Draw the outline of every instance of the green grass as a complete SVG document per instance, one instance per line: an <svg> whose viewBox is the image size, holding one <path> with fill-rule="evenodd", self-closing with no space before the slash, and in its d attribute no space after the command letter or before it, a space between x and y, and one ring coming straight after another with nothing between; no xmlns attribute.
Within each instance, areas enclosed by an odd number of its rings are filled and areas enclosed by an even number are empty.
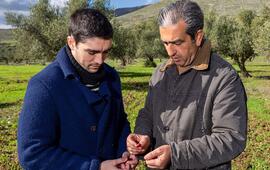
<svg viewBox="0 0 270 170"><path fill-rule="evenodd" d="M269 103L269 99L264 98L260 98L251 96L248 100L248 104L249 112L254 113L256 113L256 116L262 120L270 120L270 113L269 106L267 106L267 103Z"/></svg>
<svg viewBox="0 0 270 170"><path fill-rule="evenodd" d="M0 65L0 94L1 92L0 99L0 107L3 105L7 105L21 101L23 99L28 80L29 80L31 76L32 76L43 68L45 67L43 66L36 65L22 66L10 66Z"/></svg>
<svg viewBox="0 0 270 170"><path fill-rule="evenodd" d="M258 170L270 169L270 156L269 158L270 149L270 122L270 64L267 64L263 57L258 57L256 60L247 64L247 68L254 77L250 78L242 79L246 89L248 97L249 120L248 141L246 150L237 158L233 162L233 169L251 169ZM19 169L17 158L16 145L16 134L18 114L21 108L23 98L28 80L35 74L41 70L45 66L37 65L28 65L26 66L0 66L0 169ZM133 129L138 111L143 107L147 90L148 84L153 68L145 68L140 60L124 68L119 66L119 62L110 59L109 63L115 67L119 72L121 78L125 109L128 114L128 118ZM138 169L145 169L141 165Z"/></svg>
<svg viewBox="0 0 270 170"><path fill-rule="evenodd" d="M246 150L238 158L234 160L233 169L242 169L263 170L270 169L270 156L269 158L270 150L270 143L267 141L270 141L270 65L264 57L258 57L253 61L247 63L247 70L251 73L253 77L249 78L242 79L247 93L248 99L248 110L249 114L248 127L248 140ZM233 66L238 70L239 70L238 66Z"/></svg>
<svg viewBox="0 0 270 170"><path fill-rule="evenodd" d="M0 148L1 146L0 153L0 169L19 169L17 158L16 145L16 138L17 126L18 114L21 108L22 101L24 96L27 85L28 80L36 73L41 70L44 66L35 65L27 66L26 65L22 66L10 66L0 65Z"/></svg>

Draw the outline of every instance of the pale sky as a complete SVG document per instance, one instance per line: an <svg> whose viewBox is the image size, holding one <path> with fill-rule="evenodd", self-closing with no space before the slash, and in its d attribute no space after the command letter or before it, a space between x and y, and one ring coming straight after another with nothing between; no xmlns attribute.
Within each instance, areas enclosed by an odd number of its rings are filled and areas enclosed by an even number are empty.
<svg viewBox="0 0 270 170"><path fill-rule="evenodd" d="M29 14L29 7L37 2L37 0L0 0L0 28L10 28L10 26L6 25L4 15L5 12L14 12L26 15ZM139 6L152 3L159 2L159 0L111 0L110 3L112 7L116 9L117 8L130 7ZM58 6L63 7L68 0L50 0L51 4Z"/></svg>

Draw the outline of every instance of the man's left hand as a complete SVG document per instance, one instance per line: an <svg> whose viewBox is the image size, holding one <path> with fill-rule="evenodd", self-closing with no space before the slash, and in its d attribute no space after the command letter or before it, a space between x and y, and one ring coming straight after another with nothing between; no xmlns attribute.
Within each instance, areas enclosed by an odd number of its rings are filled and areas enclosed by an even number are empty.
<svg viewBox="0 0 270 170"><path fill-rule="evenodd" d="M135 169L135 168L137 165L138 164L138 160L135 155L133 155L127 152L125 152L122 154L122 158L123 160L124 158L125 162L121 164L121 168L122 170L126 170Z"/></svg>
<svg viewBox="0 0 270 170"><path fill-rule="evenodd" d="M165 169L169 163L171 158L171 150L170 145L162 145L151 152L144 156L144 158L148 167L150 168L159 169Z"/></svg>

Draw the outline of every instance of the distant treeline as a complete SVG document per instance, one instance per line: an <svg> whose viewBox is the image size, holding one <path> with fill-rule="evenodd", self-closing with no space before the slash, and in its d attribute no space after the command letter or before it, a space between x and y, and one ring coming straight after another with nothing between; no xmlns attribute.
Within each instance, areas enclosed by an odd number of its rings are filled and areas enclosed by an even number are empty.
<svg viewBox="0 0 270 170"><path fill-rule="evenodd" d="M88 6L87 0L70 0L66 7L61 9L50 5L49 0L39 0L38 3L31 7L30 16L18 15L14 13L6 13L6 19L8 23L17 28L13 30L13 36L17 43L12 45L5 43L0 43L0 62L5 63L15 62L18 63L43 63L53 61L57 52L66 42L68 19L71 13L75 10L79 8ZM241 10L237 16L224 16L220 15L215 11L209 11L205 13L205 29L206 37L211 40L214 51L224 56L231 57L235 63L237 63L244 77L251 76L245 68L245 62L259 55L270 56L270 8L266 6L258 12L250 10ZM131 62L136 58L145 58L145 66L155 66L154 58L163 58L167 56L162 43L159 38L159 30L155 19L151 19L131 27L122 26L116 19L112 9L108 8L110 1L106 0L97 0L92 2L90 6L101 10L109 17L113 24L114 30L114 36L113 47L110 56L112 58L121 60L123 66Z"/></svg>

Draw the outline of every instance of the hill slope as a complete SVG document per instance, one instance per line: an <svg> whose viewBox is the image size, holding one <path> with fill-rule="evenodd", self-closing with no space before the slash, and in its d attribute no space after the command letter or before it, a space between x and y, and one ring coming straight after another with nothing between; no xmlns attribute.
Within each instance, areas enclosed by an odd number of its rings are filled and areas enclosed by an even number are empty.
<svg viewBox="0 0 270 170"><path fill-rule="evenodd" d="M142 5L144 6L131 7L123 8L119 8L115 9L115 15L117 16L121 16L137 10L145 7L149 5Z"/></svg>
<svg viewBox="0 0 270 170"><path fill-rule="evenodd" d="M208 11L206 10L214 9L219 13L223 14L224 15L234 15L238 13L241 9L250 9L259 11L264 4L268 6L270 6L270 1L268 0L194 0L202 7L203 11ZM165 6L171 3L171 2L175 2L175 0L161 0L161 2L154 4L150 5L135 11L122 16L117 17L117 19L122 25L127 26L128 26L139 23L146 20L150 18L156 18L160 9Z"/></svg>
<svg viewBox="0 0 270 170"><path fill-rule="evenodd" d="M11 31L13 30L9 29L0 29L0 42L7 41L11 40L12 38L12 32Z"/></svg>

